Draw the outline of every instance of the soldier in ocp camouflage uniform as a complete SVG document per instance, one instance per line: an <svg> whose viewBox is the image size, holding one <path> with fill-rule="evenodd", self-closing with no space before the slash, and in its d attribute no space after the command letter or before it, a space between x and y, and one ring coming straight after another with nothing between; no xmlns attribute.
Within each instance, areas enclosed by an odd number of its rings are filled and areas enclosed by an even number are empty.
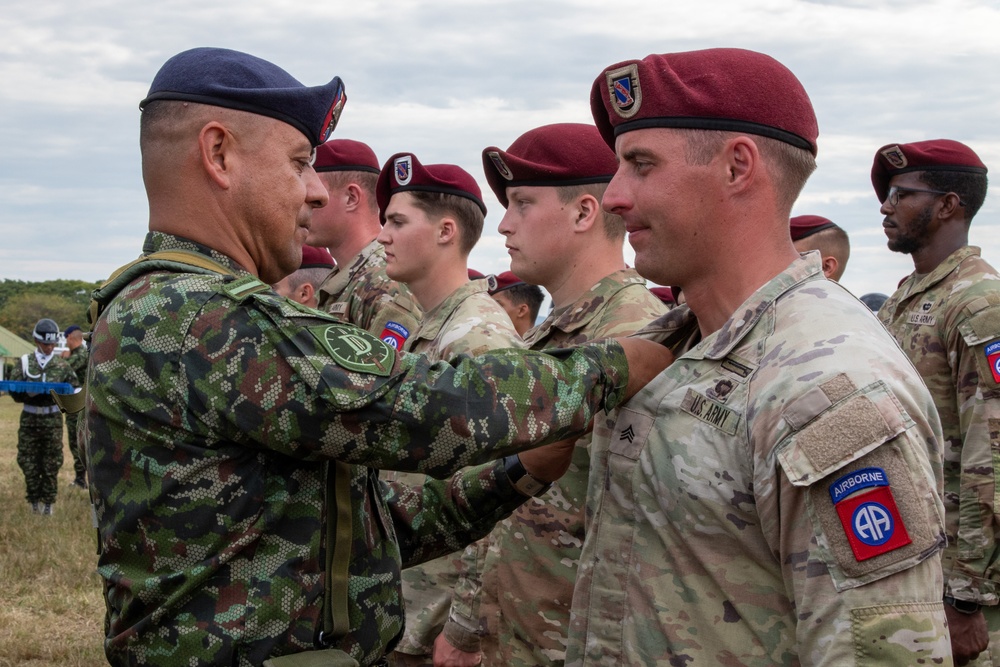
<svg viewBox="0 0 1000 667"><path fill-rule="evenodd" d="M864 305L822 274L817 252L800 257L789 239L789 212L814 165L818 129L810 101L795 76L769 56L736 48L650 56L609 66L593 84L591 102L597 126L622 161L604 196L604 207L624 217L640 274L658 283L681 286L687 302L639 333L674 347L679 358L626 405L595 425L587 503L588 524L574 596L567 665L887 665L952 664L941 595L940 551L944 544L939 425L931 398L906 358Z"/></svg>
<svg viewBox="0 0 1000 667"><path fill-rule="evenodd" d="M512 270L526 280L543 286L553 297L553 310L541 324L527 332L525 343L535 350L566 347L604 338L631 334L668 310L645 286L645 280L626 266L623 258L624 226L620 218L602 211L600 203L606 185L616 169L616 159L593 125L566 123L537 127L518 138L507 151L492 146L483 150L483 163L488 181L506 210L499 227L510 249ZM466 556L465 561L479 566L465 573L455 593L449 623L445 626L443 652L451 649L468 654L481 652L483 665L509 666L558 665L564 661L573 586L584 530L584 511L589 465L589 436L576 441L571 469L545 492L516 510L490 533L485 561Z"/></svg>
<svg viewBox="0 0 1000 667"><path fill-rule="evenodd" d="M77 325L71 325L64 333L69 352L66 358L77 378L80 387L85 386L88 360L88 349L84 343L82 329ZM80 412L67 412L65 418L68 443L69 449L73 458L75 478L73 484L80 488L86 489L85 466L78 440L78 424Z"/></svg>
<svg viewBox="0 0 1000 667"><path fill-rule="evenodd" d="M315 168L329 193L330 203L315 213L308 242L329 248L338 265L320 286L318 294L320 308L342 321L351 323L368 331L399 350L416 328L422 315L420 308L407 286L389 278L385 271L386 259L383 247L375 240L380 231L380 220L375 188L380 168L377 158L371 148L362 142L346 139L332 139L317 148Z"/></svg>
<svg viewBox="0 0 1000 667"><path fill-rule="evenodd" d="M345 97L340 79L309 89L267 61L225 49L199 48L173 56L159 71L142 106L140 141L151 223L141 259L119 271L93 296L103 310L93 329L86 429L87 463L99 526L99 572L105 582L107 656L111 665L259 666L377 664L402 633L399 568L458 548L484 533L523 499L517 479L503 463L489 463L419 489L380 483L376 468L416 470L444 478L456 469L578 432L598 409L615 406L650 375L644 368L627 369L623 349L655 370L668 360L655 346L637 347L634 340L591 346L558 357L521 352L434 366L416 355L402 355L370 334L274 294L267 286L298 267L311 208L325 205L327 194L311 168L312 152L335 124ZM529 474L549 475L563 464L531 451L523 464Z"/></svg>
<svg viewBox="0 0 1000 667"><path fill-rule="evenodd" d="M881 205L889 250L912 255L916 270L882 306L878 314L922 376L933 397L944 433L944 501L948 542L943 558L945 600L956 663L964 664L981 652L981 659L971 664L1000 665L1000 572L996 569L1000 550L998 542L997 458L1000 440L1000 274L980 256L979 248L968 246L968 230L987 193L987 168L969 146L950 140L934 140L905 144L890 144L876 151L871 178Z"/></svg>
<svg viewBox="0 0 1000 667"><path fill-rule="evenodd" d="M63 462L62 415L48 390L36 392L10 392L14 401L24 404L20 418L17 446L17 462L25 477L26 498L34 513L51 515L58 491L58 472ZM59 327L51 319L43 318L36 323L33 333L37 348L35 352L22 356L12 370L11 381L67 383L79 387L76 375L66 360L54 353L59 337Z"/></svg>
<svg viewBox="0 0 1000 667"><path fill-rule="evenodd" d="M486 280L471 280L467 257L481 236L486 208L474 178L457 165L422 165L413 154L399 153L388 159L381 172L376 189L379 207L385 220L378 241L386 247L388 276L410 287L425 314L419 326L404 345L405 351L422 354L430 361L456 362L461 355L478 356L490 350L524 347L505 310L488 295ZM446 620L461 555L457 553L403 570L403 593L407 612L406 631L391 657L395 665L412 667L433 665L433 645ZM384 478L416 485L424 484L424 476L416 473L386 472ZM483 547L477 541L468 557L476 559Z"/></svg>

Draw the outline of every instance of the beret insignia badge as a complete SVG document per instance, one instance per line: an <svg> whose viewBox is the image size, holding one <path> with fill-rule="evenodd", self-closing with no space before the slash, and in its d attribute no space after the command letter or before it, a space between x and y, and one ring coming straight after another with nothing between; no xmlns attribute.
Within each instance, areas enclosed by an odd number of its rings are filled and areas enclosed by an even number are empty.
<svg viewBox="0 0 1000 667"><path fill-rule="evenodd" d="M396 181L399 186L406 186L410 181L412 177L412 156L406 155L398 158L394 161L393 175Z"/></svg>
<svg viewBox="0 0 1000 667"><path fill-rule="evenodd" d="M514 176L512 172L506 164L499 152L495 151L489 151L488 156L501 176L505 179L509 181L513 180Z"/></svg>
<svg viewBox="0 0 1000 667"><path fill-rule="evenodd" d="M882 150L881 152L882 156L896 169L901 169L906 167L908 163L907 158L898 145Z"/></svg>
<svg viewBox="0 0 1000 667"><path fill-rule="evenodd" d="M617 69L606 71L606 80L608 87L611 107L621 118L630 118L637 114L642 102L642 93L638 75L638 65L634 63Z"/></svg>

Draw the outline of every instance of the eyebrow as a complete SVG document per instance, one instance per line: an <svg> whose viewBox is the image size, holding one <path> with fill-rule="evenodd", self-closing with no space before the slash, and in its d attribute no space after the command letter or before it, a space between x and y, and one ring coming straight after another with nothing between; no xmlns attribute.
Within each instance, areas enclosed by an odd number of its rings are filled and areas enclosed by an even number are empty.
<svg viewBox="0 0 1000 667"><path fill-rule="evenodd" d="M652 158L656 157L652 151L642 148L630 148L621 156L620 160L631 161L641 157Z"/></svg>

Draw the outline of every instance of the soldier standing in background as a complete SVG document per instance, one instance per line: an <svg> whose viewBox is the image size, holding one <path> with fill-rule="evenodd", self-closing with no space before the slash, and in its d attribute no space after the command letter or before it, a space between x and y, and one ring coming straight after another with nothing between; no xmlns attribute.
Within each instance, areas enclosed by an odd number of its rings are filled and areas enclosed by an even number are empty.
<svg viewBox="0 0 1000 667"><path fill-rule="evenodd" d="M631 334L667 310L647 288L644 279L625 265L623 254L625 227L620 217L601 210L601 198L616 168L616 159L593 125L565 123L540 127L523 134L506 151L492 146L482 152L487 181L506 210L499 227L509 249L512 271L524 281L543 286L552 297L553 309L543 322L526 333L525 344L536 350L570 346L597 339ZM491 532L485 560L466 557L462 562L480 565L466 572L456 588L450 618L438 643L435 659L475 664L481 651L483 665L508 666L559 665L564 660L571 597L584 530L584 509L589 466L589 436L575 443L572 468L548 490L519 508Z"/></svg>
<svg viewBox="0 0 1000 667"><path fill-rule="evenodd" d="M544 300L544 295L540 287L526 283L519 278L511 271L506 271L491 277L492 281L488 283L488 293L508 314L519 336L523 337L536 324L541 306Z"/></svg>
<svg viewBox="0 0 1000 667"><path fill-rule="evenodd" d="M945 606L956 664L963 666L983 652L981 664L1000 665L1000 601L998 485L1000 438L1000 274L980 256L980 249L968 244L968 231L987 194L987 168L970 147L952 140L935 140L904 144L889 144L876 151L871 178L885 218L883 224L890 251L912 255L914 270L879 310L879 316L922 376L933 397L943 429L944 501L948 543L943 556Z"/></svg>
<svg viewBox="0 0 1000 667"><path fill-rule="evenodd" d="M325 248L304 245L302 251L303 257L301 266L294 272L290 274L272 286L275 292L297 303L312 308L318 308L317 294L319 287L335 267L334 259Z"/></svg>
<svg viewBox="0 0 1000 667"><path fill-rule="evenodd" d="M76 375L80 387L85 387L88 358L88 349L84 341L84 335L82 329L76 324L70 326L65 330L64 335L68 351L65 357ZM65 417L68 445L73 459L75 475L73 485L83 489L87 489L85 464L83 460L78 433L79 412L67 412Z"/></svg>
<svg viewBox="0 0 1000 667"><path fill-rule="evenodd" d="M790 218L790 235L796 250L801 253L815 250L819 251L824 274L828 279L839 281L845 271L850 254L850 242L846 231L827 218L816 215L802 215Z"/></svg>
<svg viewBox="0 0 1000 667"><path fill-rule="evenodd" d="M820 666L948 664L951 650L941 595L941 550L945 543L940 462L942 438L932 399L906 356L861 302L823 274L818 254L799 255L789 236L789 212L815 166L818 126L811 102L797 77L770 56L738 48L661 54L611 65L597 76L590 96L597 128L621 161L603 199L605 209L623 216L639 273L653 282L682 288L686 301L638 334L670 344L678 359L625 406L595 424L587 502L588 522L574 598L567 665L664 664L771 666L799 664Z"/></svg>
<svg viewBox="0 0 1000 667"><path fill-rule="evenodd" d="M430 361L454 361L461 355L477 356L491 349L520 348L524 345L503 308L487 295L488 281L480 279L471 280L467 257L481 236L486 208L474 178L459 167L445 164L423 165L410 153L392 155L381 171L376 190L379 206L386 220L378 239L385 247L387 276L408 286L425 313L419 327L405 343L404 350L425 355ZM458 553L405 569L402 574L407 621L404 634L392 657L398 667L432 666L434 641L444 626L457 576ZM422 474L389 472L384 477L416 486L424 483ZM481 547L475 544L469 557L475 560Z"/></svg>
<svg viewBox="0 0 1000 667"><path fill-rule="evenodd" d="M315 169L329 194L329 204L315 212L309 234L309 244L328 248L337 265L319 288L319 308L339 319L366 330L396 349L413 333L421 318L420 308L407 287L386 276L384 249L376 240L381 228L375 189L380 169L376 154L364 143L348 139L332 139L317 148Z"/></svg>
<svg viewBox="0 0 1000 667"><path fill-rule="evenodd" d="M58 473L63 461L63 419L59 408L47 389L37 392L9 392L14 401L23 404L18 430L17 461L25 477L26 498L34 513L52 516L58 490ZM59 341L59 328L52 319L42 318L36 324L32 333L37 350L21 357L12 370L11 381L66 383L80 387L76 374L66 360L53 352Z"/></svg>

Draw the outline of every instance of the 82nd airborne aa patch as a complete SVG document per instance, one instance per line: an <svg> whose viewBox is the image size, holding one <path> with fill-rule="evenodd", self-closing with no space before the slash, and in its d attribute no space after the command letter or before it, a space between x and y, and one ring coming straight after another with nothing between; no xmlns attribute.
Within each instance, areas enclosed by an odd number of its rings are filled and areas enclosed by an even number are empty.
<svg viewBox="0 0 1000 667"><path fill-rule="evenodd" d="M308 330L337 364L349 370L386 377L390 374L395 361L395 351L387 344L363 330L350 326L338 324L328 324L309 328Z"/></svg>
<svg viewBox="0 0 1000 667"><path fill-rule="evenodd" d="M876 466L854 471L836 480L830 487L830 495L856 560L860 562L891 551L912 543L894 499L885 470ZM857 493L867 489L864 493Z"/></svg>
<svg viewBox="0 0 1000 667"><path fill-rule="evenodd" d="M985 347L985 353L988 365L992 374L994 381L1000 385L1000 340L987 344Z"/></svg>
<svg viewBox="0 0 1000 667"><path fill-rule="evenodd" d="M380 340L396 350L401 349L403 345L408 338L410 333L406 327L394 321L389 321L386 324L380 336Z"/></svg>

